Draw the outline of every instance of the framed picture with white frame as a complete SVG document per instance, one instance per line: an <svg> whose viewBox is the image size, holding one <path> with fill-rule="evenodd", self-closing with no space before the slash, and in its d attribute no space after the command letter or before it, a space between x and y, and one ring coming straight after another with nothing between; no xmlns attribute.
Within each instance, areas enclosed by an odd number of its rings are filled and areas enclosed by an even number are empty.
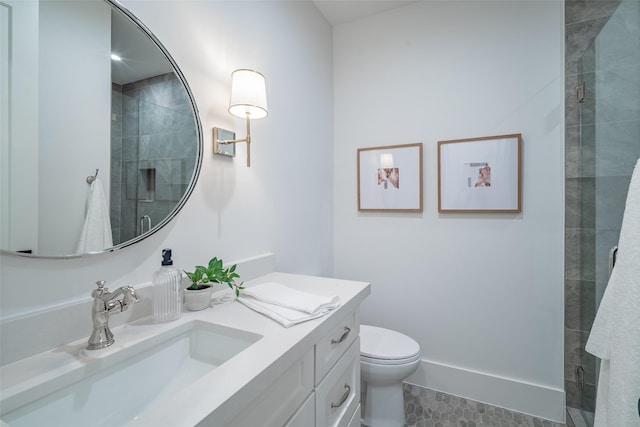
<svg viewBox="0 0 640 427"><path fill-rule="evenodd" d="M442 141L438 142L438 212L497 213L519 213L522 209L521 176L522 138L520 133L494 136Z"/></svg>

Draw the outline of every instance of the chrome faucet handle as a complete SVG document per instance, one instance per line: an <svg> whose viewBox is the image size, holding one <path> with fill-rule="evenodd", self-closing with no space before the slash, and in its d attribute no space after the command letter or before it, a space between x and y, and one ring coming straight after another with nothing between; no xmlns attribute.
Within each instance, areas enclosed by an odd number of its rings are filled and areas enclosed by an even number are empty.
<svg viewBox="0 0 640 427"><path fill-rule="evenodd" d="M112 294L105 286L105 280L100 280L96 282L97 288L92 291L93 304L92 313L93 331L89 339L87 349L94 350L109 346L114 343L114 338L108 324L109 317L113 314L128 310L129 305L137 303L140 299L136 294L133 286L124 286L117 289Z"/></svg>
<svg viewBox="0 0 640 427"><path fill-rule="evenodd" d="M97 288L92 291L91 296L94 298L101 298L104 294L108 294L108 288L105 287L106 281L104 280L100 280L96 282Z"/></svg>
<svg viewBox="0 0 640 427"><path fill-rule="evenodd" d="M134 303L136 303L140 301L140 297L138 297L134 288L132 285L130 285L123 288L127 291L128 291Z"/></svg>

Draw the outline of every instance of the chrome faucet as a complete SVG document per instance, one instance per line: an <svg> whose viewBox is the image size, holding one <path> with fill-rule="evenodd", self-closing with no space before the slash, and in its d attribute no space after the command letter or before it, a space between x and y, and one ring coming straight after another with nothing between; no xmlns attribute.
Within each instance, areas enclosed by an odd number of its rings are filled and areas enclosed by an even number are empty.
<svg viewBox="0 0 640 427"><path fill-rule="evenodd" d="M114 337L109 328L108 321L111 314L125 311L133 304L139 301L134 289L132 286L121 287L112 292L106 288L104 279L96 282L97 288L92 292L93 302L92 314L93 326L93 331L88 341L88 345L87 349L92 350L100 349L109 346L114 343ZM122 299L116 299L121 295Z"/></svg>

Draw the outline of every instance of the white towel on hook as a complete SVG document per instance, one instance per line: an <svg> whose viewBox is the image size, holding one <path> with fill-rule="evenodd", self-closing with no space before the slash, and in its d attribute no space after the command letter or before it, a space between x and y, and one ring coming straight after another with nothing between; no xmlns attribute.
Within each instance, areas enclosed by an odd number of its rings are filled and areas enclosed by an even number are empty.
<svg viewBox="0 0 640 427"><path fill-rule="evenodd" d="M288 327L326 315L340 305L338 296L326 297L299 291L279 284L270 282L247 288L237 300L246 306L274 320L284 326Z"/></svg>
<svg viewBox="0 0 640 427"><path fill-rule="evenodd" d="M96 178L91 184L84 225L81 234L75 253L81 253L98 252L113 246L111 226L110 221L109 210L101 181Z"/></svg>
<svg viewBox="0 0 640 427"><path fill-rule="evenodd" d="M634 170L628 192L619 239L617 259L595 318L586 346L587 351L601 359L600 373L598 383L594 427L605 427L640 426L639 406L640 394L640 158Z"/></svg>

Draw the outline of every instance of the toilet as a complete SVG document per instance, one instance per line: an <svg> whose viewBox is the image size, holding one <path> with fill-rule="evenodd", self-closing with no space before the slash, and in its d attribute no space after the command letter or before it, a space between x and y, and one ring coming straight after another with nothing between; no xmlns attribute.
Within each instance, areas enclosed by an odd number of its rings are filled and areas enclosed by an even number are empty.
<svg viewBox="0 0 640 427"><path fill-rule="evenodd" d="M406 423L404 407L403 381L417 369L421 359L421 354L419 344L411 338L396 331L368 325L361 325L360 332L361 389L363 393L363 408L362 425L369 427L403 427Z"/></svg>

